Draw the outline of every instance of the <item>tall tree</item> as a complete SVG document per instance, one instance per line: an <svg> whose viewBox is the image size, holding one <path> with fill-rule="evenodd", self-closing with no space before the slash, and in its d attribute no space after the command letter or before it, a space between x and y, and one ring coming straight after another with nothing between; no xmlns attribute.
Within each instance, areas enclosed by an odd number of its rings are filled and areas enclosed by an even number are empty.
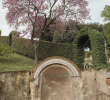
<svg viewBox="0 0 110 100"><path fill-rule="evenodd" d="M53 37L53 42L64 43L72 43L77 33L78 32L76 27L78 24L76 21L72 20L68 20L68 25L67 23L66 28L64 32L59 32L59 34L54 34Z"/></svg>
<svg viewBox="0 0 110 100"><path fill-rule="evenodd" d="M104 9L101 13L101 17L104 17L104 21L110 21L110 6L108 5L106 5Z"/></svg>
<svg viewBox="0 0 110 100"><path fill-rule="evenodd" d="M106 46L110 46L110 22L109 22L105 24L104 25L104 34L107 39L107 43L108 45Z"/></svg>
<svg viewBox="0 0 110 100"><path fill-rule="evenodd" d="M104 25L104 34L107 46L109 46L110 48L110 37L109 33L110 29L109 31L110 23L108 23ZM110 21L110 6L108 5L106 5L104 9L101 13L101 17L104 17L104 21Z"/></svg>
<svg viewBox="0 0 110 100"><path fill-rule="evenodd" d="M54 30L54 34L58 33L57 28L61 28L59 29L63 31L65 30L65 25L66 25L68 20L70 19L72 20L76 20L79 22L85 21L86 19L90 19L89 13L89 9L85 8L88 6L88 2L84 0L3 0L3 6L4 8L8 8L8 12L6 14L6 18L8 23L12 28L12 26L16 28L16 30L17 30L19 26L24 25L22 26L26 26L26 29L21 32L19 32L23 34L23 36L29 35L30 39L31 37L31 41L35 46L35 65L39 64L38 63L38 56L40 43L42 40L43 35L46 34L46 31L49 27L52 33ZM38 37L36 38L40 38L39 39L36 46L36 43L34 42L34 38ZM55 22L55 24L52 23Z"/></svg>

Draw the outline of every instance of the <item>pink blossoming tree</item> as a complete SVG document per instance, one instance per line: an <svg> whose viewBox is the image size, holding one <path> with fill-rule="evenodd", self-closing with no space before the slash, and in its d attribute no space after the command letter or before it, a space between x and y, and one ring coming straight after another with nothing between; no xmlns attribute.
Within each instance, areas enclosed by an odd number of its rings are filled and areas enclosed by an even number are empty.
<svg viewBox="0 0 110 100"><path fill-rule="evenodd" d="M27 28L21 32L22 36L24 36L28 35L31 39L30 38L31 42L35 45L35 65L39 64L38 63L38 56L40 43L42 40L43 35L46 34L46 30L48 29L52 31L50 32L54 32L54 34L58 32L57 29L60 29L61 32L65 31L65 25L69 23L67 22L70 20L74 20L80 23L85 21L86 19L90 19L89 13L89 9L85 8L88 6L88 2L84 0L3 0L3 6L4 8L8 8L8 10L6 14L6 18L7 22L10 26L10 27L14 27L16 30L19 29L20 26L24 26ZM35 42L34 42L34 38L39 38L38 42L37 40L37 46ZM53 24L54 23L56 24Z"/></svg>

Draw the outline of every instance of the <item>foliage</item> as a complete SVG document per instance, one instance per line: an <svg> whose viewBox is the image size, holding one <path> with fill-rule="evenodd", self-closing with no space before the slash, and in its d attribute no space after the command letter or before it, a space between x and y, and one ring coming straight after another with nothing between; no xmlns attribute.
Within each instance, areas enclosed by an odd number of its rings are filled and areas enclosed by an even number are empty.
<svg viewBox="0 0 110 100"><path fill-rule="evenodd" d="M78 31L77 30L75 27L75 23L77 22L73 21L68 21L68 24L66 26L66 30L63 32L59 32L59 34L54 34L53 37L53 42L62 43L72 43ZM72 24L72 22L73 22L73 23Z"/></svg>
<svg viewBox="0 0 110 100"><path fill-rule="evenodd" d="M103 33L103 25L98 23L94 23L80 24L74 21L70 21L68 24L67 26L66 24L66 29L64 33L55 34L53 38L53 42L64 43L69 43L73 42L78 32L79 31L83 28L85 27L89 27L98 31L101 32L104 37L107 44L108 44L107 40L104 34ZM91 50L89 38L88 40L85 44L85 48L90 48ZM74 30L76 31L73 31Z"/></svg>
<svg viewBox="0 0 110 100"><path fill-rule="evenodd" d="M32 78L28 81L32 82L35 81L35 80L36 79Z"/></svg>
<svg viewBox="0 0 110 100"><path fill-rule="evenodd" d="M96 23L88 23L86 24L81 24L76 26L76 27L79 32L82 28L86 27L90 27L88 28L94 29L100 32L101 32L104 37L104 39L106 43L107 46L110 46L108 42L108 40L104 33L104 26L102 24ZM90 42L89 39L85 45L85 48L90 48L91 50L90 43Z"/></svg>
<svg viewBox="0 0 110 100"><path fill-rule="evenodd" d="M2 32L0 29L0 37L2 33Z"/></svg>
<svg viewBox="0 0 110 100"><path fill-rule="evenodd" d="M12 34L9 34L8 39L8 43L10 47L12 43Z"/></svg>
<svg viewBox="0 0 110 100"><path fill-rule="evenodd" d="M22 4L21 1L22 0L4 0L3 2L3 6L4 8L8 8L8 13L7 11L6 17L7 21L10 26L15 26L13 27L17 28L21 25L28 25L28 31L34 35L33 38L35 38L35 35L40 33L36 33L37 32L47 31L45 30L48 28L53 28L49 25L53 24L52 25L58 26L60 25L58 24L62 24L62 22L60 23L63 17L63 22L68 20L69 19L74 20L72 19L77 19L78 22L84 21L86 19L90 19L89 13L89 9L85 8L88 6L88 2L84 0L77 0L77 3L76 1L68 0L52 0L54 1L46 0L41 0L37 1L33 0L30 1L30 0L26 2L25 0L22 1ZM34 27L35 29L35 33L33 33L32 32L32 27ZM55 20L57 20L58 23L57 24ZM32 26L31 28L30 26L31 24ZM55 24L52 23L54 22ZM59 28L62 29L61 27ZM69 9L69 13L68 11ZM61 3L58 3L59 2ZM40 15L42 16L39 16ZM71 17L72 16L74 17Z"/></svg>
<svg viewBox="0 0 110 100"><path fill-rule="evenodd" d="M19 35L20 33L14 30L13 30L8 34L10 35L19 37Z"/></svg>
<svg viewBox="0 0 110 100"><path fill-rule="evenodd" d="M50 42L42 41L40 47L39 56L39 60L42 60L48 57L55 56L60 56L65 57L71 60L72 60L72 49L70 44L64 43L66 44L62 43L64 44L60 43L54 43ZM35 54L34 47L35 46L31 45L26 44L30 41L27 39L13 39L12 46L12 48L16 48L16 52L20 54L24 55L31 58L35 58L35 56L34 56Z"/></svg>
<svg viewBox="0 0 110 100"><path fill-rule="evenodd" d="M44 36L42 38L43 41L48 41L52 42L53 38L53 34L55 33L50 32L46 32L46 34L44 34Z"/></svg>
<svg viewBox="0 0 110 100"><path fill-rule="evenodd" d="M39 59L40 61L48 57L55 56L60 56L65 57L71 60L81 69L83 69L84 57L84 47L83 47L85 43L88 38L90 39L91 49L93 51L91 51L93 59L92 64L93 62L93 68L100 69L102 67L103 69L106 63L106 59L104 49L105 48L104 45L104 39L101 33L95 30L93 30L89 28L85 28L81 30L76 37L74 43L73 41L73 46L69 45L71 44L64 43L66 44L59 43L43 42L43 43L41 42L39 57ZM16 52L23 55L33 58L34 58L34 46L30 45L27 46L28 40L29 39L13 39L12 46L14 48L16 48ZM72 53L72 49L73 47L73 51Z"/></svg>
<svg viewBox="0 0 110 100"><path fill-rule="evenodd" d="M104 38L101 33L97 31L87 27L86 27L82 29L81 30L77 35L73 43L73 52L74 52L73 56L73 60L76 65L81 69L83 69L84 59L84 45L88 39L89 38L91 46L92 58L93 68L97 68L98 66L98 69L104 67L102 66L106 66L106 62L105 49L104 42Z"/></svg>
<svg viewBox="0 0 110 100"><path fill-rule="evenodd" d="M108 41L108 42L110 46L110 22L109 22L105 24L104 25L104 34L106 37Z"/></svg>
<svg viewBox="0 0 110 100"><path fill-rule="evenodd" d="M16 31L21 25L26 26L26 30L20 33L27 37L28 32L30 37L33 44L37 44L35 43L34 42L34 38L38 38L39 36L39 40L37 45L35 45L35 55L36 65L38 62L38 56L40 45L41 42L44 34L46 34L46 31L49 27L51 31L51 32L58 33L58 32L57 28L61 28L59 29L63 31L65 30L65 26L67 22L68 19L80 21L79 22L85 21L86 19L90 19L89 13L89 9L85 8L88 6L88 2L84 0L74 0L76 1L70 0L31 0L25 1L27 0L22 0L22 3L21 0L3 0L3 6L4 8L8 8L8 10L6 14L6 18L9 25L12 27L12 26L16 28ZM53 24L54 23L56 24Z"/></svg>
<svg viewBox="0 0 110 100"><path fill-rule="evenodd" d="M10 32L8 38L8 43L10 47L12 43L12 37L15 38L15 37L19 37L19 32L18 32L14 30Z"/></svg>
<svg viewBox="0 0 110 100"><path fill-rule="evenodd" d="M6 36L0 36L0 43L2 43L8 45L8 40L7 42L8 37Z"/></svg>
<svg viewBox="0 0 110 100"><path fill-rule="evenodd" d="M94 29L102 33L103 31L103 25L98 23L89 23L85 24L81 24L76 26L76 27L79 32L82 28L86 27L90 27L88 28Z"/></svg>
<svg viewBox="0 0 110 100"><path fill-rule="evenodd" d="M84 50L85 56L86 54L88 59L92 53L92 51L85 51Z"/></svg>
<svg viewBox="0 0 110 100"><path fill-rule="evenodd" d="M94 29L102 33L103 31L103 25L95 22L93 23L82 24L76 25L77 30L79 31L83 28L86 27L90 27L88 28Z"/></svg>
<svg viewBox="0 0 110 100"><path fill-rule="evenodd" d="M13 37L12 41L13 41L11 46L12 48L16 48L16 53L26 56L32 58L34 58L34 52L35 54L34 47L35 46L31 45L26 44L30 41L27 39L22 39L24 38L18 39L14 39Z"/></svg>
<svg viewBox="0 0 110 100"><path fill-rule="evenodd" d="M25 84L25 78L22 78L21 81L22 84Z"/></svg>
<svg viewBox="0 0 110 100"><path fill-rule="evenodd" d="M103 25L98 23L86 23L88 24L84 24L76 25L77 30L79 31L85 27L90 27L88 28L94 29L102 33L102 35L103 35L107 45L108 45L108 43L107 39L104 34L103 31ZM91 50L90 42L89 38L85 44L85 48L90 48Z"/></svg>
<svg viewBox="0 0 110 100"><path fill-rule="evenodd" d="M71 43L74 39L76 35L77 31L75 27L75 24L76 22L72 20L69 20L67 23L65 30L66 31L62 30L64 31L59 30L61 29L59 28L56 29L58 33L56 34L52 33L49 29L47 32L47 36L45 33L43 41L44 40L52 42L63 43ZM55 23L54 22L54 24L55 24Z"/></svg>
<svg viewBox="0 0 110 100"><path fill-rule="evenodd" d="M101 17L104 17L104 21L110 21L110 6L109 5L105 5L105 8L104 9L101 13Z"/></svg>
<svg viewBox="0 0 110 100"><path fill-rule="evenodd" d="M12 49L7 45L0 43L0 54L1 58L3 56L9 56L7 55L11 54L15 52L15 49Z"/></svg>
<svg viewBox="0 0 110 100"><path fill-rule="evenodd" d="M55 34L53 37L53 41L51 42L60 43L72 43L77 33L75 32L67 32L63 33Z"/></svg>
<svg viewBox="0 0 110 100"><path fill-rule="evenodd" d="M110 63L107 63L108 67L109 70L110 68Z"/></svg>

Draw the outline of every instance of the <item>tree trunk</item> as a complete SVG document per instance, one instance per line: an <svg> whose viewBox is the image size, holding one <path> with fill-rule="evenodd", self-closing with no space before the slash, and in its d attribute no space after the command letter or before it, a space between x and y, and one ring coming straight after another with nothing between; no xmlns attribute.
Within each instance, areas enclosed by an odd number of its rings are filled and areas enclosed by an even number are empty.
<svg viewBox="0 0 110 100"><path fill-rule="evenodd" d="M39 49L41 41L41 37L40 35L39 40L37 44L35 43L34 42L35 52L35 66L39 65L38 64L38 59L39 61L38 57L39 53Z"/></svg>
<svg viewBox="0 0 110 100"><path fill-rule="evenodd" d="M38 62L38 51L39 49L36 44L34 44L35 52L35 66L37 66Z"/></svg>

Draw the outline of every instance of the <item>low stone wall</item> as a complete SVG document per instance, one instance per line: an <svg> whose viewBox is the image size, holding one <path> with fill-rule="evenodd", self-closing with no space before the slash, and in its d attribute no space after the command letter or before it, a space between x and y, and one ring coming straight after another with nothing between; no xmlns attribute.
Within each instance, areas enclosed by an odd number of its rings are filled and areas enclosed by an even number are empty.
<svg viewBox="0 0 110 100"><path fill-rule="evenodd" d="M72 100L106 100L110 100L110 85L106 84L107 78L110 78L110 70L106 69L101 69L97 71L98 70L88 69L90 70L85 70L81 71L81 77L71 77L72 86L71 84L72 91ZM0 75L0 85L1 83L0 90L0 100L34 100L33 97L38 95L37 92L38 92L37 87L38 86L36 82L38 82L35 80L34 82L30 82L31 72L27 71L21 71L19 72L1 72ZM64 90L60 90L61 92L65 92ZM54 100L54 98L49 99L52 100ZM48 82L48 86L49 88L49 84ZM45 88L44 85L43 88ZM56 94L54 93L53 93L54 95ZM65 87L66 89L66 84ZM50 90L51 92L51 87ZM71 100L71 99L67 99L70 100ZM68 89L68 86L67 87ZM51 98L51 95L50 96Z"/></svg>
<svg viewBox="0 0 110 100"><path fill-rule="evenodd" d="M0 80L1 82L0 81L1 86L0 91L0 100L28 100L29 96L29 71L22 71L18 72L1 72L0 75Z"/></svg>
<svg viewBox="0 0 110 100"><path fill-rule="evenodd" d="M110 70L105 69L101 69L97 71L95 70L86 70L81 72L82 76L80 82L82 79L82 81L79 85L80 89L78 90L82 91L80 93L81 99L78 100L110 100L110 85L108 85L106 84L107 78L110 78Z"/></svg>

